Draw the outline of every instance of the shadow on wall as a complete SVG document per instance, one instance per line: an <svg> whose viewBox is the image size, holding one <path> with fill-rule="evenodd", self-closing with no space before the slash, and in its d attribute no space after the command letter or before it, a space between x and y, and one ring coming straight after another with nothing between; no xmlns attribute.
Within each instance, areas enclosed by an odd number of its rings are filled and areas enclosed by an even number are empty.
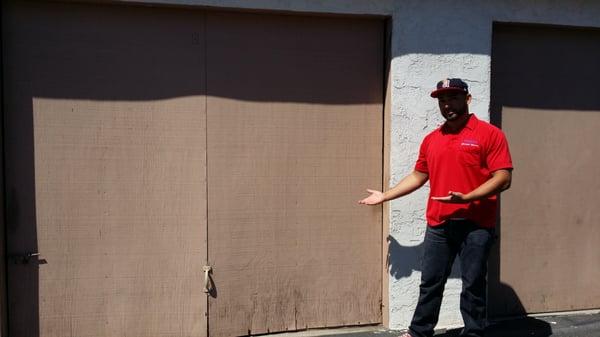
<svg viewBox="0 0 600 337"><path fill-rule="evenodd" d="M486 336L493 337L520 336L528 336L543 337L552 335L551 325L544 321L531 317L523 317L527 314L525 309L514 289L505 283L499 282L496 287L495 291L502 294L506 300L507 305L510 305L509 312L514 314L510 317L499 319L490 319L490 324L487 330Z"/></svg>
<svg viewBox="0 0 600 337"><path fill-rule="evenodd" d="M35 181L33 177L33 165L32 150L20 153L21 174L28 177L23 183L20 189L12 188L6 190L6 221L7 225L6 232L8 237L18 237L18 240L7 240L7 288L13 294L18 294L18 296L8 296L8 307L11 311L10 322L11 336L28 336L35 337L39 336L39 275L40 265L47 262L43 259L39 259L37 255L38 250L37 237L36 205L34 197L35 192ZM33 136L29 134L23 139L32 140ZM6 179L15 178L7 174ZM24 145L23 149L28 149Z"/></svg>
<svg viewBox="0 0 600 337"><path fill-rule="evenodd" d="M499 320L492 320L486 331L486 336L491 337L525 336L540 337L552 336L552 330L550 325L544 321L530 317L523 317L526 312L516 292L508 285L497 281L493 283L494 290L494 294L504 299L503 304L510 307L505 308L505 312L510 312L513 316ZM423 251L423 244L422 242L415 246L401 246L396 239L389 235L387 239L388 245L388 251L387 262L389 274L396 279L408 277L415 271L420 271ZM453 266L451 274L448 278L460 278L460 269L457 258ZM455 337L459 336L462 329L453 329L444 334L436 335L438 337ZM497 271L494 265L495 261L493 257L490 261L491 266L490 277L497 277ZM497 250L499 245L496 242L492 250Z"/></svg>
<svg viewBox="0 0 600 337"><path fill-rule="evenodd" d="M393 236L388 236L387 239L388 246L387 265L389 274L396 279L408 277L415 271L421 271L421 264L423 253L423 242L422 242L415 246L402 246ZM453 265L449 278L460 278L460 269L458 259L456 259Z"/></svg>
<svg viewBox="0 0 600 337"><path fill-rule="evenodd" d="M497 320L490 319L489 325L486 329L486 336L489 337L545 337L552 336L553 332L550 324L545 321L531 317L523 317L526 312L517 295L513 289L508 285L503 283L499 285L497 290L502 292L504 296L507 296L510 300L512 313L514 311L514 316L509 317ZM438 337L459 337L462 329L460 328L450 330L444 334L435 335Z"/></svg>
<svg viewBox="0 0 600 337"><path fill-rule="evenodd" d="M488 317L490 324L486 331L486 336L491 337L524 336L541 337L552 336L552 331L551 326L547 322L531 317L525 317L527 312L515 290L509 285L500 281L500 265L499 261L500 257L500 240L496 240L491 250L491 255L488 261ZM505 313L510 313L510 316L499 317L496 312L500 310ZM498 227L500 227L502 221L499 221Z"/></svg>
<svg viewBox="0 0 600 337"><path fill-rule="evenodd" d="M149 8L121 5L117 7L82 4L50 4L30 2L19 5L16 10L7 5L8 19L6 25L12 28L19 23L9 22L17 16L27 17L34 13L46 12L52 15L36 17L37 25L16 29L4 38L9 46L22 41L32 41L40 47L37 53L23 52L20 45L15 52L8 50L6 61L11 62L14 57L21 57L28 67L26 74L19 78L21 82L34 85L31 90L35 97L101 100L137 101L156 100L199 95L248 101L312 103L317 104L380 104L382 97L382 87L365 88L356 78L371 80L383 69L383 57L374 51L383 49L382 21L378 19L292 16L211 11L171 8ZM370 66L356 66L356 58L339 58L340 54L357 54L361 62ZM67 74L69 79L56 86L56 74ZM10 75L11 67L4 70ZM380 34L382 39L372 39ZM355 44L361 40L360 48ZM110 16L110 24L105 23Z"/></svg>
<svg viewBox="0 0 600 337"><path fill-rule="evenodd" d="M597 89L597 77L592 75L600 73L600 62L598 62L600 29L595 29L564 27L553 27L537 25L495 24L493 36L491 87L491 95L490 118L493 123L500 126L502 107L511 107L556 110L600 111L600 96ZM571 52L556 53L556 45ZM514 59L517 52L518 58Z"/></svg>

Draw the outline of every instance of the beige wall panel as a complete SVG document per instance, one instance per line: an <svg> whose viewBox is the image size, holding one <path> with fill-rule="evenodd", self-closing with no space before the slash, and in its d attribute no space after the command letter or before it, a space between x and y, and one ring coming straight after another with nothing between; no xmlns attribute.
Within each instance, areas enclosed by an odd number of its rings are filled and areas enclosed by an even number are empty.
<svg viewBox="0 0 600 337"><path fill-rule="evenodd" d="M382 187L383 81L383 23L377 20L210 13L207 20L208 66L208 181L209 261L214 266L215 297L209 299L209 327L211 336L232 336L311 328L376 323L381 322L381 231L382 219L381 208L360 207L357 203L367 186Z"/></svg>
<svg viewBox="0 0 600 337"><path fill-rule="evenodd" d="M600 215L599 205L595 196L600 189L600 180L597 176L600 171L600 143L596 140L600 127L600 111L551 111L504 107L503 112L503 126L512 145L513 158L517 165L512 190L502 201L502 230L500 275L503 283L511 287L519 297L525 311L529 313L587 309L600 307L600 291L597 286L600 275L600 227L597 222Z"/></svg>
<svg viewBox="0 0 600 337"><path fill-rule="evenodd" d="M492 62L492 119L501 124L510 144L515 170L511 189L502 195L499 249L492 260L490 271L490 312L492 316L510 316L519 314L600 308L600 291L597 285L600 274L600 225L600 204L596 196L600 188L600 143L597 135L600 128L600 98L596 84L600 74L600 30L560 27L513 25L496 25L494 31Z"/></svg>
<svg viewBox="0 0 600 337"><path fill-rule="evenodd" d="M7 149L10 208L9 251L15 254L37 250L41 256L27 264L11 264L9 271L11 336L137 336L206 336L206 296L202 291L202 268L206 259L206 182L204 45L201 41L204 16L201 12L106 6L21 3L10 7L5 63L10 66L5 78L7 84Z"/></svg>

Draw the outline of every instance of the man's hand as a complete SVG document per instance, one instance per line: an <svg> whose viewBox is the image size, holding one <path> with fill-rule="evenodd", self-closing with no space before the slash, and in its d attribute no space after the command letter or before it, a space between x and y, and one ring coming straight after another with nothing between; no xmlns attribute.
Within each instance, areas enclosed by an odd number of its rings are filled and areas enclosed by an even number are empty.
<svg viewBox="0 0 600 337"><path fill-rule="evenodd" d="M443 197L431 197L432 200L438 201L444 203L467 203L471 201L467 196L459 192L449 191L448 195Z"/></svg>
<svg viewBox="0 0 600 337"><path fill-rule="evenodd" d="M377 205L383 202L396 199L412 192L422 186L428 179L428 174L414 170L413 172L406 176L394 187L384 193L376 190L367 189L367 192L372 194L366 198L358 201L359 204L370 205Z"/></svg>
<svg viewBox="0 0 600 337"><path fill-rule="evenodd" d="M382 192L375 190L367 189L367 193L372 193L368 197L358 201L359 204L372 205L376 205L381 203L385 201L384 199L384 195Z"/></svg>
<svg viewBox="0 0 600 337"><path fill-rule="evenodd" d="M512 169L501 169L491 173L492 177L471 192L464 194L459 192L449 191L447 196L439 197L431 197L431 199L437 201L445 203L456 203L461 204L483 199L501 192L509 188L512 175Z"/></svg>

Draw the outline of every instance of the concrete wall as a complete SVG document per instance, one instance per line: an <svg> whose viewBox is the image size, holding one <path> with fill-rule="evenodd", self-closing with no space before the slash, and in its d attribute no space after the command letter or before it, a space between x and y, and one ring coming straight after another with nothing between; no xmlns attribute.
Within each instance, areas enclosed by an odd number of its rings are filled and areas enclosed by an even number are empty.
<svg viewBox="0 0 600 337"><path fill-rule="evenodd" d="M404 175L412 170L422 138L442 122L436 103L428 94L438 80L447 77L462 77L470 85L474 100L470 110L485 120L489 120L488 108L490 99L490 61L493 21L600 27L600 2L593 0L573 0L569 1L551 0L469 0L450 2L430 0L374 0L370 1L356 0L183 0L168 1L152 0L123 0L118 2L203 6L327 13L389 15L393 17L392 48L392 100L390 162L391 184L397 183ZM425 226L424 214L428 188L426 187L404 198L391 202L390 211L389 328L405 328L410 321L417 297L420 274L419 258ZM439 326L448 327L462 324L458 306L461 283L455 270L447 286Z"/></svg>

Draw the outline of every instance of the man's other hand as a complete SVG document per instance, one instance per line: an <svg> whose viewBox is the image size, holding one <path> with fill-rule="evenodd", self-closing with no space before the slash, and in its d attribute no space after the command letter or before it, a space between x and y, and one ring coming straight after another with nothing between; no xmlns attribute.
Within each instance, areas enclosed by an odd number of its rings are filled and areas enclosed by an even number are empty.
<svg viewBox="0 0 600 337"><path fill-rule="evenodd" d="M449 191L448 195L447 196L439 197L431 197L432 200L438 201L444 203L467 203L471 201L470 199L466 197L467 196L459 192Z"/></svg>
<svg viewBox="0 0 600 337"><path fill-rule="evenodd" d="M384 195L382 192L375 190L367 189L367 192L371 195L357 202L360 204L371 205L376 205L382 203L384 200Z"/></svg>

